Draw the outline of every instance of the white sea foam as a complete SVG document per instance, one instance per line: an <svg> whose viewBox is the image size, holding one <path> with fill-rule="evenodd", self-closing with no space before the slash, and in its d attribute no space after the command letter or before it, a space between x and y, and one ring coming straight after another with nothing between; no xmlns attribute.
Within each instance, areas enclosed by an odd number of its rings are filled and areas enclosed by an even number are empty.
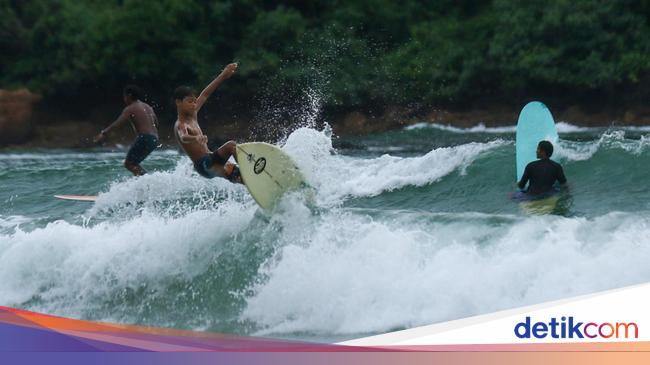
<svg viewBox="0 0 650 365"><path fill-rule="evenodd" d="M638 139L629 139L625 137L626 133L622 130L611 130L603 133L597 140L591 141L581 142L562 140L555 145L555 153L558 157L573 161L582 161L590 159L601 149L619 149L631 154L637 155L645 151L650 144L650 137L646 136L642 136Z"/></svg>
<svg viewBox="0 0 650 365"><path fill-rule="evenodd" d="M376 196L390 190L435 183L451 173L460 172L479 159L491 157L495 150L512 147L512 142L501 140L434 149L422 156L405 158L387 155L376 158L341 156L333 149L329 132L303 128L291 134L282 148L293 157L317 193L318 212L313 212L299 199L285 199L277 213L266 220L255 221L257 207L243 187L219 179L205 180L196 175L187 159L181 159L172 170L114 182L85 215L90 218L84 225L59 220L40 228L20 229L20 223L31 218L14 215L0 217L0 224L18 228L0 233L0 305L17 306L63 316L86 317L97 307L109 305L100 320L129 320L128 316L111 315L136 311L148 303L122 304L125 308L112 308L108 302L124 289L144 286L161 294L170 279L181 278L191 282L206 272L211 264L221 259L221 249L236 238L250 233L254 240L246 243L275 249L240 298L246 305L239 319L258 328L258 334L315 333L344 335L383 332L600 290L650 280L650 212L610 213L595 218L542 216L495 215L468 211L456 213L411 211L390 212L382 207L370 210L341 207L348 198ZM610 131L594 142L559 141L558 155L567 160L590 159L601 148L620 148L632 154L644 151L648 139L626 140L623 132ZM210 328L210 319L181 323L181 327ZM201 301L195 303L201 313L213 313ZM137 318L147 324L160 325L156 320ZM215 309L214 318L225 315Z"/></svg>
<svg viewBox="0 0 650 365"><path fill-rule="evenodd" d="M6 216L0 215L0 227L4 228L11 227L30 221L31 219L27 217L19 215L12 215Z"/></svg>
<svg viewBox="0 0 650 365"><path fill-rule="evenodd" d="M0 160L38 160L42 161L65 160L78 160L89 161L104 160L107 158L124 158L125 154L125 151L107 151L103 150L96 152L83 152L71 153L66 150L60 151L54 149L39 153L30 152L24 153L4 153L0 154ZM166 158L179 155L178 150L172 149L160 149L148 156L148 160L155 160L161 158Z"/></svg>
<svg viewBox="0 0 650 365"><path fill-rule="evenodd" d="M18 306L29 300L39 299L32 309L69 316L80 316L91 310L93 306L109 299L119 290L144 284L156 287L171 277L182 277L188 279L201 272L218 256L221 247L248 224L257 208L230 201L226 201L209 210L199 210L174 218L163 218L156 211L143 210L137 218L118 222L106 221L93 226L74 225L64 221L56 221L42 228L27 232L19 230L12 234L0 236L0 296L2 305Z"/></svg>
<svg viewBox="0 0 650 365"><path fill-rule="evenodd" d="M499 140L483 143L470 143L458 146L437 148L422 156L405 158L388 155L367 159L353 158L337 155L332 147L331 139L327 131L320 132L312 129L301 128L290 135L283 148L296 162L305 175L309 183L317 189L321 203L327 205L339 203L346 197L363 197L374 196L386 191L390 191L408 186L421 186L432 183L457 170L461 172L477 158L491 150L509 143Z"/></svg>
<svg viewBox="0 0 650 365"><path fill-rule="evenodd" d="M414 130L427 128L431 128L449 132L458 133L492 133L501 134L514 133L516 130L516 126L487 127L482 123L480 123L475 126L468 128L463 128L455 127L450 125L446 125L434 123L421 122L406 127L403 129L408 130Z"/></svg>
<svg viewBox="0 0 650 365"><path fill-rule="evenodd" d="M22 224L32 221L32 219L28 217L20 215L12 215L6 216L0 215L0 233L7 232L12 232Z"/></svg>
<svg viewBox="0 0 650 365"><path fill-rule="evenodd" d="M466 128L462 128L446 125L434 123L421 122L403 128L406 130L413 130L429 128L455 133L486 133L503 134L516 133L516 125L493 127L486 127L484 123L480 123L472 127ZM638 132L650 132L650 126L624 126L602 127L587 127L577 126L563 121L555 123L559 134L581 133L592 132L602 132L609 128L620 130Z"/></svg>
<svg viewBox="0 0 650 365"><path fill-rule="evenodd" d="M327 215L303 242L289 242L259 273L265 280L254 287L254 295L249 297L242 319L254 321L262 328L256 333L262 335L308 331L313 333L342 334L374 333L429 324L441 321L641 282L650 279L650 267L646 264L650 257L650 219L633 214L613 213L593 219L548 216L523 218L515 222L497 226L459 220L454 222L421 224L400 220L381 221L362 216L342 213Z"/></svg>
<svg viewBox="0 0 650 365"><path fill-rule="evenodd" d="M208 206L222 199L236 199L240 201L252 202L244 186L233 184L223 179L204 179L193 170L189 159L181 159L173 170L155 172L136 178L130 177L124 180L113 182L107 191L99 194L97 202L89 212L92 215L119 205L141 203L150 205L155 202L181 200L194 197L201 201L202 206Z"/></svg>

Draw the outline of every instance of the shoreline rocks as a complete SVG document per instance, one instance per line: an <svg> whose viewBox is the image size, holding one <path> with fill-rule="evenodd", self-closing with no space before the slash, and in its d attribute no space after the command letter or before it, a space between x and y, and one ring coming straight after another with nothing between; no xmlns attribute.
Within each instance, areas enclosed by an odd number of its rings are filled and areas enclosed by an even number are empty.
<svg viewBox="0 0 650 365"><path fill-rule="evenodd" d="M28 141L33 131L33 121L34 107L37 102L41 100L41 96L33 93L24 88L13 91L5 90L0 89L0 145L17 144Z"/></svg>
<svg viewBox="0 0 650 365"><path fill-rule="evenodd" d="M73 120L61 111L45 110L46 106L40 102L41 96L24 89L12 91L0 90L0 147L11 146L25 148L43 147L70 148L85 148L95 146L91 141L93 135L115 117L119 110L118 106L103 109L99 105L95 110L103 110L102 115L80 120ZM520 108L506 105L493 105L488 108L477 107L473 109L461 110L453 110L441 108L411 108L395 105L384 107L381 113L364 110L354 110L332 114L324 113L325 117L321 119L331 125L335 134L341 136L348 136L382 132L398 129L417 123L426 122L462 128L470 128L481 124L487 127L510 126L516 124ZM568 122L577 126L650 125L650 108L645 105L618 109L591 110L577 105L559 108L549 105L556 121ZM273 139L263 133L251 133L255 126L254 118L222 110L220 113L208 113L202 119L205 133L211 138L247 140L252 139ZM107 144L130 144L134 137L130 128L121 128L112 135ZM171 126L163 121L160 129L161 142L168 146L175 146Z"/></svg>

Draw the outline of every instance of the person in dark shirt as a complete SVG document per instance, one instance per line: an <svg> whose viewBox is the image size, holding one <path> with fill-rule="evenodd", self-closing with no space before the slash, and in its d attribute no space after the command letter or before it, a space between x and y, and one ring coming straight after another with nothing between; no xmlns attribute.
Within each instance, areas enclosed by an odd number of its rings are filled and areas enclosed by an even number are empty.
<svg viewBox="0 0 650 365"><path fill-rule="evenodd" d="M522 178L518 183L518 187L523 190L528 182L530 183L526 193L532 195L542 195L554 192L553 185L557 181L562 185L566 184L567 180L562 169L561 165L554 161L549 160L553 153L553 145L548 141L542 141L538 143L537 152L537 158L539 159L528 164L525 169Z"/></svg>

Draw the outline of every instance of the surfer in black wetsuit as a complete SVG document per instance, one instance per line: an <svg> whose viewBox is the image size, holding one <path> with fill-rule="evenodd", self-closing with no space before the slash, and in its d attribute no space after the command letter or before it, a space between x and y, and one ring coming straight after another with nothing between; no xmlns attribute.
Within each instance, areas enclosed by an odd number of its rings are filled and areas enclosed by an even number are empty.
<svg viewBox="0 0 650 365"><path fill-rule="evenodd" d="M138 87L133 85L129 85L124 88L123 94L123 98L126 105L119 117L111 124L94 137L93 142L98 143L105 139L107 133L115 127L122 125L128 121L136 132L137 136L130 148L124 162L124 167L137 176L144 175L147 171L139 165L153 150L159 146L158 135L158 119L152 107L148 104L142 101L142 93Z"/></svg>
<svg viewBox="0 0 650 365"><path fill-rule="evenodd" d="M519 189L524 189L530 180L530 183L526 193L532 195L544 195L554 192L553 185L557 181L562 185L566 184L567 180L565 176L561 165L554 161L549 160L553 153L553 145L548 141L542 141L538 143L537 152L537 157L539 160L529 163L525 169L522 177L518 184Z"/></svg>

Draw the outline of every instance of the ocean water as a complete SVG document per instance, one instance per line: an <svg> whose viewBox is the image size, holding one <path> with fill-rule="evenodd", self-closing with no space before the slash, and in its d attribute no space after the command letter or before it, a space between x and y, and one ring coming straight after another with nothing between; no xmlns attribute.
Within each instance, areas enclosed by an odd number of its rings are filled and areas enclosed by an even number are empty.
<svg viewBox="0 0 650 365"><path fill-rule="evenodd" d="M262 213L244 188L220 179L206 180L194 173L189 160L174 150L157 150L142 164L153 173L136 179L120 166L125 150L7 150L0 152L0 305L82 319L317 341L336 341L402 329L643 282L650 280L650 190L647 186L650 161L650 129L635 127L583 128L559 122L560 144L555 148L571 185L555 214L529 215L508 197L515 184L514 127L464 129L422 123L400 130L354 138L338 138L327 131L299 128L282 140L282 148L295 160L317 193L310 204L299 194L288 196L273 214ZM100 194L96 204L53 199L54 194Z"/></svg>

